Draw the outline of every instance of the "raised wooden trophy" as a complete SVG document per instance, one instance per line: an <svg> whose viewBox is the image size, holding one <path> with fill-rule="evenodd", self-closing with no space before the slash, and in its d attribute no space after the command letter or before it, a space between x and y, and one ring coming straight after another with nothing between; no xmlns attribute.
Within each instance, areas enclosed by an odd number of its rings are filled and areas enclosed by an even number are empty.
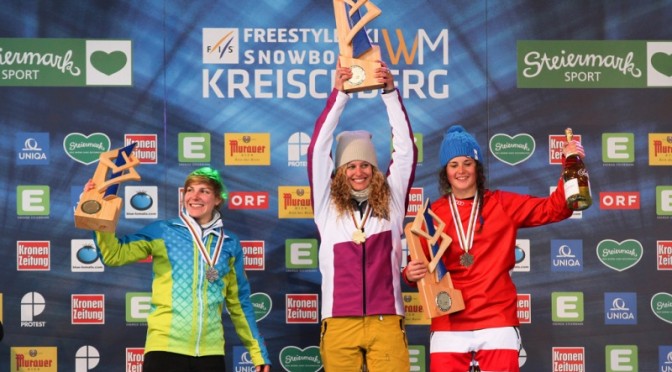
<svg viewBox="0 0 672 372"><path fill-rule="evenodd" d="M117 195L119 184L126 181L139 181L141 178L134 167L138 165L140 161L131 153L137 143L133 143L125 147L105 152L100 155L100 160L92 179L95 185L93 189L83 192L74 214L75 227L88 230L114 232L119 218L122 202L122 198Z"/></svg>
<svg viewBox="0 0 672 372"><path fill-rule="evenodd" d="M425 277L418 281L418 288L425 314L430 319L465 309L464 301L460 290L454 288L449 273L441 261L441 257L452 241L450 237L443 232L445 223L432 212L428 201L419 210L413 222L408 223L404 230L410 255L413 260L423 261L429 267ZM431 257L431 261L427 259L422 246L423 239L426 243ZM434 221L438 221L438 227L434 227ZM435 244L440 240L438 248Z"/></svg>
<svg viewBox="0 0 672 372"><path fill-rule="evenodd" d="M382 59L379 46L372 43L366 32L365 25L381 14L381 10L369 0L333 0L339 47L339 61L341 67L350 67L353 73L352 78L344 83L344 92L353 92L384 88L384 83L379 83L375 77L375 69L381 67L380 60ZM362 16L359 11L363 6L367 12Z"/></svg>

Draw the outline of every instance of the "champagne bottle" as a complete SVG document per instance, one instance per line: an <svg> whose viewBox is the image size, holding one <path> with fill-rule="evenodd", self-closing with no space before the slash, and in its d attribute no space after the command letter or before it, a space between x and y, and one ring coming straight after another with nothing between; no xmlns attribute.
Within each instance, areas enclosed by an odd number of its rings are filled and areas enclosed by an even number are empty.
<svg viewBox="0 0 672 372"><path fill-rule="evenodd" d="M584 210L588 208L592 205L592 197L590 188L589 175L587 170L579 154L572 153L566 155L565 161L563 167L562 177L564 181L564 189L567 205L569 209L576 211ZM572 141L573 133L571 128L566 128L565 132L568 142Z"/></svg>

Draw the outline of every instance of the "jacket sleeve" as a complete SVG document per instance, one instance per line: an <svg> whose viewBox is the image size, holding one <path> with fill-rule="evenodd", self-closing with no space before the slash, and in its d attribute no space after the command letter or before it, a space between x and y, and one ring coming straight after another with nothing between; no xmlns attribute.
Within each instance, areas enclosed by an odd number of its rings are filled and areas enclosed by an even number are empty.
<svg viewBox="0 0 672 372"><path fill-rule="evenodd" d="M390 163L388 170L387 180L393 195L392 205L401 215L405 214L408 193L413 183L417 161L417 148L415 144L414 136L409 119L398 90L395 89L394 93L382 94L381 96L386 106L388 118L392 133L392 142L393 150Z"/></svg>
<svg viewBox="0 0 672 372"><path fill-rule="evenodd" d="M308 176L311 189L311 200L316 223L320 226L325 216L321 213L327 210L330 198L330 187L332 174L334 170L334 163L331 157L331 151L334 139L333 135L346 104L349 100L349 96L343 92L333 89L328 99L325 107L315 124L314 129L308 151Z"/></svg>
<svg viewBox="0 0 672 372"><path fill-rule="evenodd" d="M225 293L226 305L236 332L244 346L248 349L254 366L263 365L271 365L270 357L266 348L265 342L258 329L250 297L252 291L244 270L244 255L240 242L236 238L235 243L234 254L229 261L230 269L225 278Z"/></svg>
<svg viewBox="0 0 672 372"><path fill-rule="evenodd" d="M527 195L521 195L500 191L500 202L517 226L522 227L530 227L539 226L561 221L568 218L572 215L573 211L568 208L566 204L564 190L564 182L560 177L556 189L547 197L539 197Z"/></svg>
<svg viewBox="0 0 672 372"><path fill-rule="evenodd" d="M159 228L158 223L153 223L140 230L135 234L129 235L119 238L113 232L102 232L98 231L94 232L94 241L100 257L105 265L110 266L120 266L138 261L146 258L151 255L155 245L159 243Z"/></svg>

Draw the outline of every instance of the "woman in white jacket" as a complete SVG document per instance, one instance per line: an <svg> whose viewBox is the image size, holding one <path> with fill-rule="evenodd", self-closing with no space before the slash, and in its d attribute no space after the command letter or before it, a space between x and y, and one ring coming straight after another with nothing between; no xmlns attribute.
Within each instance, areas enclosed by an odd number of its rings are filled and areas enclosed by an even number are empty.
<svg viewBox="0 0 672 372"><path fill-rule="evenodd" d="M317 120L308 153L308 168L315 222L321 237L319 258L322 277L322 325L320 350L325 371L360 371L365 359L368 371L408 371L410 367L404 321L404 311L400 287L401 241L408 191L412 185L417 156L412 130L399 92L395 89L393 75L383 61L376 71L377 80L385 84L381 96L385 105L392 134L393 153L386 176L379 170L375 149L369 133L363 130L342 132L336 137L337 143L335 165L331 156L334 133L340 117L350 96L343 91L343 83L352 77L351 69L337 66L334 88L321 115Z"/></svg>

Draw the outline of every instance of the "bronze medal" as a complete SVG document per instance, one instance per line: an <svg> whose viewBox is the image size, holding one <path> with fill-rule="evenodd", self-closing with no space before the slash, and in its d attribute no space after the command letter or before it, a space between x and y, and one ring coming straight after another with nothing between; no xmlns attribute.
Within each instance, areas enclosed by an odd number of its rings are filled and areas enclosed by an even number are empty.
<svg viewBox="0 0 672 372"><path fill-rule="evenodd" d="M81 209L84 213L89 214L94 214L100 211L101 209L101 205L98 201L94 200L87 200L81 204Z"/></svg>
<svg viewBox="0 0 672 372"><path fill-rule="evenodd" d="M206 279L211 283L218 279L219 275L218 271L212 267L209 267L206 272Z"/></svg>

